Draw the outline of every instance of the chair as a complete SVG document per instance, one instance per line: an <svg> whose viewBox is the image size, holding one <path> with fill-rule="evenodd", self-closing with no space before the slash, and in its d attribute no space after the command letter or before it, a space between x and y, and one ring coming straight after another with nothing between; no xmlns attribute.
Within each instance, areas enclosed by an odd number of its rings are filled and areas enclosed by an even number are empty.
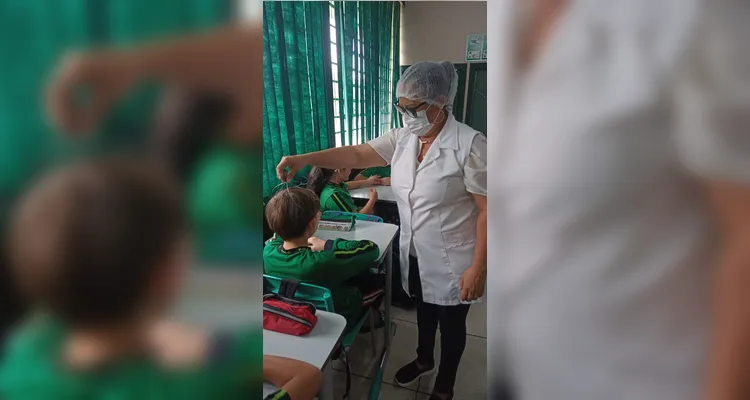
<svg viewBox="0 0 750 400"><path fill-rule="evenodd" d="M322 216L333 216L331 217L340 216L353 216L357 220L375 222L381 223L384 221L381 217L373 215L356 213L337 211L325 211Z"/></svg>
<svg viewBox="0 0 750 400"><path fill-rule="evenodd" d="M275 277L270 275L264 274L264 293L268 293L272 292L280 295L294 298L312 303L318 309L330 312L334 312L334 306L332 297L329 289L316 285L300 282L298 287L292 297L285 294L282 286L284 281L282 278Z"/></svg>

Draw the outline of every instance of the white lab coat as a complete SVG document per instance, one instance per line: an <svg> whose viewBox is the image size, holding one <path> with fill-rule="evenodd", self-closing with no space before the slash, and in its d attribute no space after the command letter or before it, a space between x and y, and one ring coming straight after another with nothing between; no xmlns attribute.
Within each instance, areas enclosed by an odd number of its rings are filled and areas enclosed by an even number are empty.
<svg viewBox="0 0 750 400"><path fill-rule="evenodd" d="M486 139L482 134L455 120L452 114L442 131L429 149L421 163L417 166L417 157L420 147L419 139L405 128L396 129L368 143L391 165L391 185L396 198L401 221L400 238L400 263L403 288L408 292L410 243L419 262L419 272L424 302L440 305L460 305L460 277L472 263L476 239L477 218L478 214L472 193L486 195Z"/></svg>
<svg viewBox="0 0 750 400"><path fill-rule="evenodd" d="M501 139L489 142L492 155L489 228L489 327L490 379L509 377L520 400L698 400L706 380L712 317L711 297L718 251L712 211L701 188L705 181L718 179L739 184L750 184L750 51L750 7L747 2L714 0L573 0L564 13L539 57L525 75L498 76L496 93L510 93L506 109L499 110ZM513 40L497 36L499 62L516 53Z"/></svg>

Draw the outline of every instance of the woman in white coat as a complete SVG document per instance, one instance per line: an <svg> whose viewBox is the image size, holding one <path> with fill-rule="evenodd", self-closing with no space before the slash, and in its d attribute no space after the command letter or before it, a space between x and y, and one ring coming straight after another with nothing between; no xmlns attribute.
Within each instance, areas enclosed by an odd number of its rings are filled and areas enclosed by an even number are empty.
<svg viewBox="0 0 750 400"><path fill-rule="evenodd" d="M470 303L483 297L486 274L486 139L482 134L455 120L450 110L457 90L457 75L452 63L419 62L406 69L397 85L395 107L402 115L405 128L392 130L364 145L341 147L303 155L284 157L278 165L277 173L284 182L307 164L327 168L357 168L392 165L391 185L397 200L401 223L400 252L403 289L417 300L419 339L416 359L399 370L396 375L396 383L407 385L435 369L434 350L437 327L441 327L441 360L432 399L446 400L452 398L456 374L466 341L466 320ZM419 284L411 290L408 283L410 258L416 261Z"/></svg>
<svg viewBox="0 0 750 400"><path fill-rule="evenodd" d="M647 400L750 399L750 289L750 51L750 3L739 0L636 0L515 2L535 7L525 28L527 43L521 53L502 20L490 27L499 60L525 53L508 75L496 70L493 92L508 94L509 107L497 108L502 125L494 127L504 135L489 147L496 154L493 179L491 233L503 235L492 239L491 260L502 265L503 273L491 274L489 326L490 377L508 377L519 400ZM507 13L509 3L489 3L497 13Z"/></svg>

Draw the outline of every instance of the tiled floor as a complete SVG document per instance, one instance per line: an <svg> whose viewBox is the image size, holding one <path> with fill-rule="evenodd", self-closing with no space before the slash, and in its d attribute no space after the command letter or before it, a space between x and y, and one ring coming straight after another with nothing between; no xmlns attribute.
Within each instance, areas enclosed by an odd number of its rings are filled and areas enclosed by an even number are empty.
<svg viewBox="0 0 750 400"><path fill-rule="evenodd" d="M383 375L383 382L380 393L380 400L428 400L435 376L424 377L410 387L402 388L395 385L394 380L395 373L400 367L414 359L417 342L416 312L392 308L394 321L397 325L396 335L393 339L391 353ZM467 344L458 373L455 389L455 400L464 400L486 398L487 359L486 352L486 303L472 305L467 322ZM375 359L370 349L370 337L366 334L360 336L349 353L350 365L352 373L350 400L366 399L372 380L368 375ZM341 399L345 390L346 377L344 364L336 361L333 365L335 376L334 391L337 399ZM382 348L382 332L378 331L378 349ZM438 336L436 352L436 359L439 360L440 349Z"/></svg>

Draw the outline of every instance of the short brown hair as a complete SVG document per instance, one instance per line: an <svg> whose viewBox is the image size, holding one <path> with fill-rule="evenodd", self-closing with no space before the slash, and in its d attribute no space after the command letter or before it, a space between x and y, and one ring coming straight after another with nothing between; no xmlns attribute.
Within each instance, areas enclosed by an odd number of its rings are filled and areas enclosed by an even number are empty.
<svg viewBox="0 0 750 400"><path fill-rule="evenodd" d="M303 236L309 224L317 215L320 210L320 203L318 198L313 191L303 188L291 188L282 190L278 193L268 202L265 212L269 227L280 237L285 240L297 239Z"/></svg>
<svg viewBox="0 0 750 400"><path fill-rule="evenodd" d="M47 310L68 324L93 326L126 320L137 312L152 278L185 234L186 228L181 194L166 172L138 160L100 159L66 167L49 174L31 188L21 200L13 216L10 239L10 253L14 276L22 294L34 305Z"/></svg>

